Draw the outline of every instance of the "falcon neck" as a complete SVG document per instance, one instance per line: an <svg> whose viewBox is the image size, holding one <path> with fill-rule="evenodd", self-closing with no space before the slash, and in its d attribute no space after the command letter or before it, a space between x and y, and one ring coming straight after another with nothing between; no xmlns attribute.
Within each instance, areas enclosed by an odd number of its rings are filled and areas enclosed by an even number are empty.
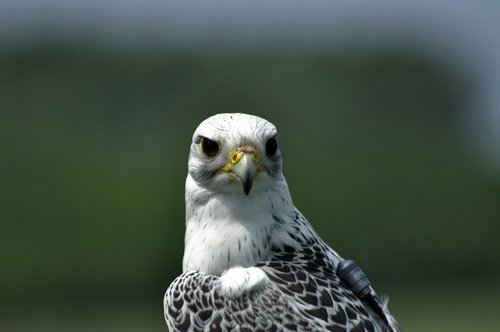
<svg viewBox="0 0 500 332"><path fill-rule="evenodd" d="M189 176L186 185L186 223L185 246L183 265L183 271L195 270L209 274L219 275L230 267L239 266L248 267L268 258L271 250L271 239L282 238L275 234L282 232L282 224L276 221L276 216L282 217L294 209L285 181L264 191L252 192L249 196L224 193L214 194L201 188Z"/></svg>

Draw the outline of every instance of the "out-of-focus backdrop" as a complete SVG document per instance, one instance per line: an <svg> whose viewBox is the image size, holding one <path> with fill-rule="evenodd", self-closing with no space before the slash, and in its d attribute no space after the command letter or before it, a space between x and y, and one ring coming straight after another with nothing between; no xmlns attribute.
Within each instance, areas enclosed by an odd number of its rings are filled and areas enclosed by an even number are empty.
<svg viewBox="0 0 500 332"><path fill-rule="evenodd" d="M116 0L66 1L10 0L0 2L0 331L167 331L162 312L162 297L170 282L181 272L184 225L184 183L189 144L194 129L207 116L221 112L244 112L263 116L278 126L286 176L295 202L325 240L342 254L359 262L379 292L390 294L390 307L405 331L496 331L499 325L500 197L500 6L494 2L430 1L403 3L394 1L326 2L273 1L251 2L217 1L208 3Z"/></svg>

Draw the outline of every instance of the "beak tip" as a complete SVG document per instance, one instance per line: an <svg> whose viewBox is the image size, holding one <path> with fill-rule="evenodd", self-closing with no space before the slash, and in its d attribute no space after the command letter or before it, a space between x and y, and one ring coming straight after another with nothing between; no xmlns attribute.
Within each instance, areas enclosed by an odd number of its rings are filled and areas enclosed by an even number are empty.
<svg viewBox="0 0 500 332"><path fill-rule="evenodd" d="M249 178L247 178L247 179L243 181L243 190L245 194L246 195L248 196L252 188L253 180Z"/></svg>
<svg viewBox="0 0 500 332"><path fill-rule="evenodd" d="M248 196L251 190L251 186L245 186L245 184L243 189L245 194L246 195Z"/></svg>

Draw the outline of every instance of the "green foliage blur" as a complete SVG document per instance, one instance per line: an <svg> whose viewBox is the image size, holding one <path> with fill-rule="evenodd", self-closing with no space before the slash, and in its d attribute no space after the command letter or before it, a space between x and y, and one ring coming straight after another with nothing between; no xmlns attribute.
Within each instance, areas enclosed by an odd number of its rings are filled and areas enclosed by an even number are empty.
<svg viewBox="0 0 500 332"><path fill-rule="evenodd" d="M0 331L166 331L162 310L162 297L170 282L181 273L184 227L184 185L191 134L204 118L219 112L243 112L265 117L278 127L286 177L295 203L326 241L342 255L360 263L378 291L391 295L390 307L405 331L467 331L476 330L479 319L485 332L500 322L494 294L499 295L500 179L484 173L467 144L459 124L459 97L468 86L462 74L415 55L399 52L372 55L313 53L293 55L278 51L242 54L164 52L135 54L84 48L66 49L48 47L0 54L0 148L1 154L0 231Z"/></svg>

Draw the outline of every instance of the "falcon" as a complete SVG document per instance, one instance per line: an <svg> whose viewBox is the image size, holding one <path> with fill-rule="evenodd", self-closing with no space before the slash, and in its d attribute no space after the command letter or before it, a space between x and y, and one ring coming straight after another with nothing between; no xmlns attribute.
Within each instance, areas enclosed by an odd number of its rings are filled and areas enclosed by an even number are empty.
<svg viewBox="0 0 500 332"><path fill-rule="evenodd" d="M193 135L188 164L188 173L185 186L186 224L183 273L170 284L164 298L164 312L169 331L400 331L397 323L387 308L387 302L379 299L362 271L354 262L344 259L321 240L310 224L294 205L282 171L282 159L277 137L277 129L273 124L257 116L236 113L214 115L201 123Z"/></svg>

